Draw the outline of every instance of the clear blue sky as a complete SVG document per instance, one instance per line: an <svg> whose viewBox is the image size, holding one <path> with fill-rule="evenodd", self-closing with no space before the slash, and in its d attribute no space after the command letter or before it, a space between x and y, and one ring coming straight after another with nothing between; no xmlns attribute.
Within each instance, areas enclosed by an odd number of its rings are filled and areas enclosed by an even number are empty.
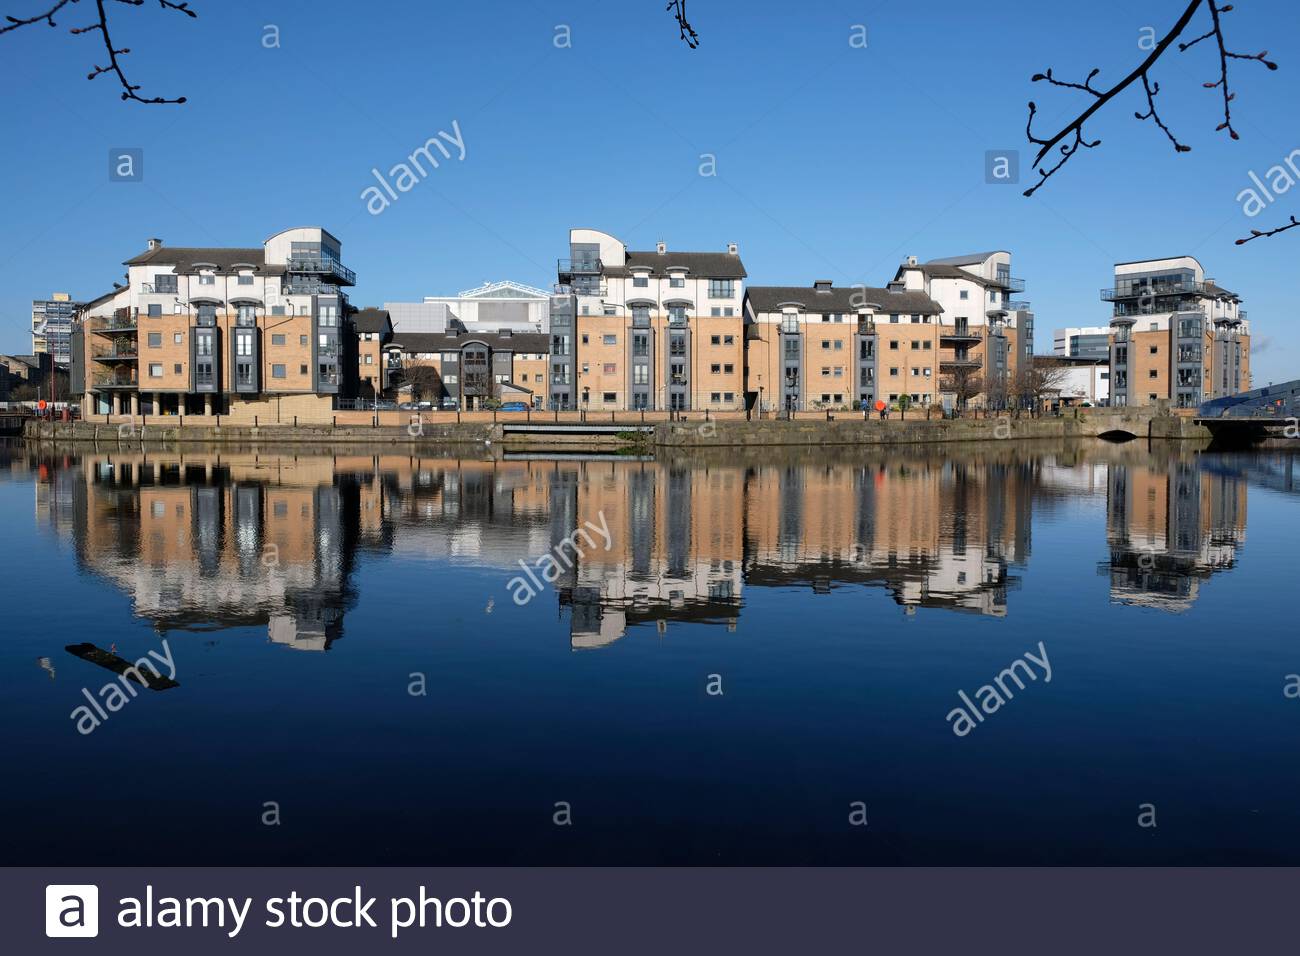
<svg viewBox="0 0 1300 956"><path fill-rule="evenodd" d="M702 46L685 49L662 0L478 0L472 2L192 0L198 21L146 7L112 9L117 43L134 49L126 64L147 95L188 95L185 107L123 104L110 78L84 79L104 54L95 36L70 37L63 28L87 20L87 9L0 38L7 94L0 103L4 192L0 237L0 351L27 351L31 299L59 289L85 298L107 291L151 235L174 245L255 245L283 227L318 223L337 234L358 277L356 305L450 293L498 278L548 286L572 225L604 229L638 248L719 249L737 240L753 283L885 283L905 254L929 258L1000 248L1011 250L1038 317L1038 350L1049 351L1052 327L1104 322L1108 311L1098 297L1116 261L1191 253L1222 284L1242 295L1253 322L1256 382L1300 377L1300 339L1294 323L1300 230L1237 248L1233 239L1300 211L1300 188L1281 197L1255 221L1246 219L1236 195L1300 145L1300 37L1294 0L1242 0L1224 20L1231 47L1251 53L1267 48L1280 71L1240 62L1231 67L1239 143L1216 131L1222 104L1200 84L1218 75L1212 48L1170 54L1158 70L1163 115L1194 152L1177 157L1157 129L1132 117L1145 104L1130 92L1089 126L1103 147L1077 156L1035 199L983 180L985 151L1011 147L1022 151L1022 179L1029 175L1024 135L1026 102L1036 98L1047 126L1071 117L1087 97L1028 81L1048 65L1062 78L1079 79L1096 65L1112 83L1140 60L1142 28L1172 26L1186 0L1099 0L1087 4L729 0L688 0ZM374 166L386 170L455 120L463 131L467 158L446 163L376 218L360 199ZM109 148L144 148L144 183L109 183ZM27 14L49 6L49 0L3 0L1 13ZM717 177L698 175L701 153L717 154ZM867 49L849 46L854 23L867 26ZM572 49L555 47L557 24L571 29ZM279 28L280 48L263 46L266 23Z"/></svg>

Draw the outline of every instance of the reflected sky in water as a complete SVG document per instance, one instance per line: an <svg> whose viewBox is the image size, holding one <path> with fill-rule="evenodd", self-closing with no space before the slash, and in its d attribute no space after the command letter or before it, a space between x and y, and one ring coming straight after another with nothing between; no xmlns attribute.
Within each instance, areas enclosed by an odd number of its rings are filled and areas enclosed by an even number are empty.
<svg viewBox="0 0 1300 956"><path fill-rule="evenodd" d="M1300 825L1295 807L1300 703L1282 692L1300 657L1287 603L1300 510L1300 464L1288 452L1224 455L1171 447L997 443L973 448L735 452L666 460L584 457L518 460L499 454L354 448L243 450L0 447L0 525L9 544L2 676L12 784L1 799L11 818L34 821L9 840L8 863L619 863L1298 862ZM953 735L944 715L1041 640L1052 658L1053 682L1030 684L963 739ZM135 660L165 649L175 657L175 686L143 690L84 735L70 715ZM1155 804L1158 827L1138 827L1139 805ZM852 802L866 803L869 826L849 826ZM572 827L553 825L556 802L572 805ZM136 848L108 836L126 829L148 833ZM261 824L267 802L280 805L280 826Z"/></svg>

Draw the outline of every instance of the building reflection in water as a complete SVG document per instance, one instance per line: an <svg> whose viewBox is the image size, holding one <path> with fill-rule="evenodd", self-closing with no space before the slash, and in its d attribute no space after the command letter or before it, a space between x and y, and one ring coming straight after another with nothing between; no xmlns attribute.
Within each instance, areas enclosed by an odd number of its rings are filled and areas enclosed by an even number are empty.
<svg viewBox="0 0 1300 956"><path fill-rule="evenodd" d="M907 614L921 607L1003 617L1030 556L1032 518L1074 500L1105 497L1109 559L1101 566L1115 601L1179 610L1195 601L1199 581L1233 565L1244 538L1248 480L1291 491L1296 484L1291 458L1238 460L1134 449L1030 450L1003 447L982 453L895 452L884 458L822 452L820 459L773 456L764 461L480 460L358 452L301 455L246 452L129 451L13 459L9 467L36 470L37 516L59 535L72 539L80 564L131 596L135 613L162 631L258 626L276 645L322 651L343 636L345 616L358 600L352 579L359 555L369 552L420 563L461 562L501 569L504 581L586 524L608 527L612 547L589 548L566 568L547 595L567 618L573 649L605 647L634 627L690 622L737 628L749 588L800 588L830 597L855 586L884 589Z"/></svg>
<svg viewBox="0 0 1300 956"><path fill-rule="evenodd" d="M1112 601L1179 612L1189 609L1197 598L1201 581L1233 567L1245 538L1247 503L1247 476L1241 468L1217 468L1191 458L1157 454L1135 463L1111 463L1107 491L1107 537L1110 559L1099 567L1100 573L1109 577Z"/></svg>

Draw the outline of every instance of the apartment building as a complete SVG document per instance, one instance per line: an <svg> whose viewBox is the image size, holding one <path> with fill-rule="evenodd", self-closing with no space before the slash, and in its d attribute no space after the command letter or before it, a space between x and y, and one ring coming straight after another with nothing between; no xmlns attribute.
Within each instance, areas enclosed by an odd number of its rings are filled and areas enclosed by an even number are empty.
<svg viewBox="0 0 1300 956"><path fill-rule="evenodd" d="M623 242L608 234L588 229L572 229L568 256L557 263L558 284L550 309L551 330L549 404L552 408L615 409L744 409L744 284L747 274L734 243L724 252L673 252L661 241L653 251L629 251Z"/></svg>
<svg viewBox="0 0 1300 956"><path fill-rule="evenodd" d="M534 408L543 408L548 362L549 336L539 332L517 332L508 327L491 332L470 329L454 321L444 332L395 332L385 349L390 384L394 389L431 402L437 407L476 410L490 407L496 402L522 402Z"/></svg>
<svg viewBox="0 0 1300 956"><path fill-rule="evenodd" d="M1015 380L1033 357L1033 314L1028 301L1011 298L1025 289L1025 280L1013 276L1010 252L994 251L920 262L911 256L898 268L891 288L920 292L940 305L943 319L940 335L940 393L945 407L971 407L1002 408L1014 403Z"/></svg>
<svg viewBox="0 0 1300 956"><path fill-rule="evenodd" d="M34 354L50 354L57 365L67 366L71 360L70 341L73 319L83 305L73 301L69 294L55 292L48 300L33 300L31 327L32 349Z"/></svg>
<svg viewBox="0 0 1300 956"><path fill-rule="evenodd" d="M127 284L85 305L72 334L73 390L85 394L84 412L107 414L260 416L263 421L326 420L337 397L354 395L357 385L357 349L346 288L355 284L355 274L342 264L340 240L317 226L280 231L256 248L169 247L152 238L144 252L127 260Z"/></svg>
<svg viewBox="0 0 1300 956"><path fill-rule="evenodd" d="M372 400L384 396L389 386L388 361L388 346L392 343L393 327L388 310L371 307L357 311L354 315L352 325L356 340L357 359L358 397Z"/></svg>
<svg viewBox="0 0 1300 956"><path fill-rule="evenodd" d="M1206 278L1201 264L1191 256L1116 263L1113 287L1102 290L1101 299L1112 304L1110 361L1112 404L1140 406L1166 401L1179 408L1193 408L1205 401L1250 390L1249 326L1238 296Z"/></svg>
<svg viewBox="0 0 1300 956"><path fill-rule="evenodd" d="M880 398L896 406L904 394L912 406L928 406L939 401L941 306L922 292L860 286L836 287L830 280L820 280L807 287L751 286L746 295L747 388L753 405L764 410L797 410L870 406Z"/></svg>
<svg viewBox="0 0 1300 956"><path fill-rule="evenodd" d="M1059 357L1077 359L1098 359L1109 363L1111 329L1107 326L1095 326L1093 327L1071 327L1056 329L1053 336L1053 354Z"/></svg>

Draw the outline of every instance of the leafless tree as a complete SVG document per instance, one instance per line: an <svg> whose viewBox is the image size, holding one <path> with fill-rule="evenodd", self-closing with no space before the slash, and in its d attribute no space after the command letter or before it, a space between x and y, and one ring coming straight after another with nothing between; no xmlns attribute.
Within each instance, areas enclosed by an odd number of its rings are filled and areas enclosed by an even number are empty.
<svg viewBox="0 0 1300 956"><path fill-rule="evenodd" d="M1040 148L1032 161L1040 180L1024 192L1031 197L1082 148L1095 148L1102 141L1087 139L1084 130L1086 122L1122 92L1139 82L1145 95L1147 110L1133 114L1140 121L1152 121L1163 133L1177 153L1189 152L1192 148L1179 140L1158 113L1156 102L1161 86L1151 76L1152 67L1176 44L1180 53L1212 39L1218 55L1218 78L1203 84L1206 89L1219 89L1223 103L1223 119L1215 131L1226 131L1233 140L1241 138L1232 123L1231 104L1236 96L1229 87L1229 62L1233 60L1257 61L1272 71L1277 69L1277 64L1269 60L1267 51L1250 54L1232 52L1227 48L1221 17L1234 9L1232 4L1222 4L1217 0L1191 0L1175 24L1155 45L1147 57L1118 83L1106 89L1097 88L1092 83L1101 71L1095 67L1080 84L1057 79L1050 68L1033 76L1032 81L1080 91L1093 97L1092 103L1055 133L1045 138L1034 133L1033 124L1037 111L1036 102L1030 101L1026 133L1028 141ZM1210 29L1186 42L1179 41L1203 6L1208 10ZM1238 240L1238 244L1279 233L1300 224L1293 217L1289 224L1267 232L1253 230L1250 237ZM1044 163L1054 149L1060 156L1052 166Z"/></svg>
<svg viewBox="0 0 1300 956"><path fill-rule="evenodd" d="M139 93L141 86L130 82L123 69L121 59L132 51L128 48L115 46L111 38L107 3L115 3L139 7L147 0L92 0L97 11L94 21L84 26L71 28L69 32L74 35L99 33L108 58L107 66L96 65L86 78L93 80L104 74L113 74L122 86L121 99L149 105L162 104L184 104L187 98L142 97ZM57 26L55 15L63 12L64 8L78 4L82 0L56 0L47 10L28 17L5 16L7 24L0 28L0 35L42 22L53 28ZM170 0L158 0L159 9L175 11L191 18L197 18L197 13L191 9L188 2L174 2Z"/></svg>
<svg viewBox="0 0 1300 956"><path fill-rule="evenodd" d="M956 369L952 375L944 379L941 383L941 391L953 394L956 410L964 410L968 407L970 400L982 393L984 389L983 378L974 369Z"/></svg>
<svg viewBox="0 0 1300 956"><path fill-rule="evenodd" d="M412 401L419 401L431 396L436 398L441 396L442 388L442 379L439 371L435 366L420 364L408 364L403 371L403 383L412 387Z"/></svg>
<svg viewBox="0 0 1300 956"><path fill-rule="evenodd" d="M1058 394L1067 381L1070 366L1047 357L1033 357L1031 362L1022 363L1015 376L1012 385L1012 391L1027 406L1036 409L1040 407L1045 399L1054 394Z"/></svg>

